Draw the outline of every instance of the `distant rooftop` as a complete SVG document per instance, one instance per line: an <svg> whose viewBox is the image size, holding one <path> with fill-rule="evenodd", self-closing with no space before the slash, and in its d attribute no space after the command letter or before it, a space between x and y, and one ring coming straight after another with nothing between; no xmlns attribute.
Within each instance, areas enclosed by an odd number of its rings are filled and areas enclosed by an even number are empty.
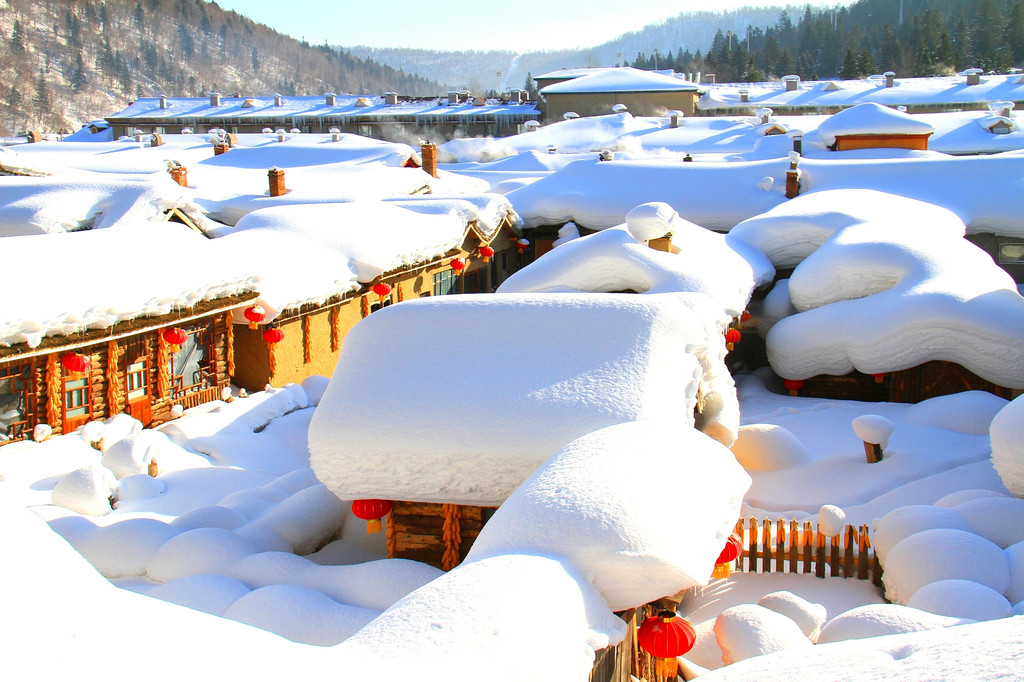
<svg viewBox="0 0 1024 682"><path fill-rule="evenodd" d="M630 67L612 68L613 69L588 70L587 74L541 88L541 94L566 94L608 92L653 92L700 91L699 86L684 79L655 72L636 69Z"/></svg>

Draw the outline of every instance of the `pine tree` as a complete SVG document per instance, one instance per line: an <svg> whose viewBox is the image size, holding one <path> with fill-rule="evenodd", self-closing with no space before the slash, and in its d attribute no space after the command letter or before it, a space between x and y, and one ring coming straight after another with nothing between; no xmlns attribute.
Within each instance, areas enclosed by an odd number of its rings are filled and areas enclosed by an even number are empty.
<svg viewBox="0 0 1024 682"><path fill-rule="evenodd" d="M9 43L11 52L17 54L24 53L25 49L25 39L23 29L19 20L15 20L13 24L12 31Z"/></svg>

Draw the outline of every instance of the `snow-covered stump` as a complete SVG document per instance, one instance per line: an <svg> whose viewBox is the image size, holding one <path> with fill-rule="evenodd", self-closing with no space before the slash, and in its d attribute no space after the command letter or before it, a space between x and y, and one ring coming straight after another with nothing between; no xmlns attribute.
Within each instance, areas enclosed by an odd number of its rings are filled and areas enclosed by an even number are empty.
<svg viewBox="0 0 1024 682"><path fill-rule="evenodd" d="M877 463L882 461L884 448L888 445L889 438L896 427L892 422L882 416L869 414L858 417L852 420L851 424L856 434L863 441L866 457L868 463Z"/></svg>

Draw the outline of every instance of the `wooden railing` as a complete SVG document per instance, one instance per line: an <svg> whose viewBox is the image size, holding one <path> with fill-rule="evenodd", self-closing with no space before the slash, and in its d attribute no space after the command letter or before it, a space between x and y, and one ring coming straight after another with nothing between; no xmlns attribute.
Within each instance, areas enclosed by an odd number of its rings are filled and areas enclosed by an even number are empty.
<svg viewBox="0 0 1024 682"><path fill-rule="evenodd" d="M172 399L175 403L180 404L186 409L192 408L204 403L219 399L221 395L221 388L217 386L191 392L184 395L176 396Z"/></svg>
<svg viewBox="0 0 1024 682"><path fill-rule="evenodd" d="M755 573L774 573L813 574L818 578L833 577L855 578L881 585L882 570L872 547L868 525L855 526L846 525L841 533L831 537L818 532L817 527L809 521L805 522L751 518L737 522L735 531L743 541L744 555L734 566L734 570Z"/></svg>

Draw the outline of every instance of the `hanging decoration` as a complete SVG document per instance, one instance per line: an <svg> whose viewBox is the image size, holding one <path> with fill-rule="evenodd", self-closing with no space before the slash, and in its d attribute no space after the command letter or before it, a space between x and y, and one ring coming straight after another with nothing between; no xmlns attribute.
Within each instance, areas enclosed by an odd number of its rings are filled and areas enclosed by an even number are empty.
<svg viewBox="0 0 1024 682"><path fill-rule="evenodd" d="M392 289L391 286L384 282L379 282L373 285L372 290L378 297L381 302L390 295Z"/></svg>
<svg viewBox="0 0 1024 682"><path fill-rule="evenodd" d="M340 305L332 308L329 314L330 334L330 346L332 352L338 352L340 348L340 330L339 326L340 310Z"/></svg>
<svg viewBox="0 0 1024 682"><path fill-rule="evenodd" d="M742 330L743 324L747 323L751 319L751 315L748 311L744 310L739 317L738 328Z"/></svg>
<svg viewBox="0 0 1024 682"><path fill-rule="evenodd" d="M233 339L233 315L229 312L225 314L225 321L226 333L225 337L226 349L226 371L229 378L234 376L235 370L234 344Z"/></svg>
<svg viewBox="0 0 1024 682"><path fill-rule="evenodd" d="M61 418L60 403L62 393L61 380L61 375L59 367L58 357L55 352L47 356L46 373L46 389L47 393L46 410L48 424L55 429L59 428Z"/></svg>
<svg viewBox="0 0 1024 682"><path fill-rule="evenodd" d="M284 337L284 333L280 328L274 327L268 327L263 333L263 338L266 343L268 349L269 371L271 379L276 375L277 371L276 353L275 351L276 345L282 341Z"/></svg>
<svg viewBox="0 0 1024 682"><path fill-rule="evenodd" d="M180 351L182 345L186 342L188 337L185 331L177 326L164 330L163 335L164 340L169 344L170 352L172 353L176 353Z"/></svg>
<svg viewBox="0 0 1024 682"><path fill-rule="evenodd" d="M385 526L387 558L395 558L396 554L397 544L396 530L394 518L394 514L389 514L388 513Z"/></svg>
<svg viewBox="0 0 1024 682"><path fill-rule="evenodd" d="M875 383L882 384L885 380L887 373L874 373L871 375L874 379Z"/></svg>
<svg viewBox="0 0 1024 682"><path fill-rule="evenodd" d="M725 332L726 347L728 351L732 351L737 343L742 339L742 335L740 331L734 328L730 328Z"/></svg>
<svg viewBox="0 0 1024 682"><path fill-rule="evenodd" d="M530 244L529 240L523 238L519 238L515 243L515 245L519 254L522 254L529 248Z"/></svg>
<svg viewBox="0 0 1024 682"><path fill-rule="evenodd" d="M645 620L637 632L637 643L642 649L655 658L655 673L662 680L675 680L678 674L678 666L677 657L682 656L692 649L696 639L695 630L687 621L671 611L665 610Z"/></svg>
<svg viewBox="0 0 1024 682"><path fill-rule="evenodd" d="M397 302L403 302L404 298L403 289L401 283L396 283L397 297Z"/></svg>
<svg viewBox="0 0 1024 682"><path fill-rule="evenodd" d="M263 307L259 305L252 305L244 310L243 315L248 321L250 330L256 330L259 326L266 318L266 313Z"/></svg>
<svg viewBox="0 0 1024 682"><path fill-rule="evenodd" d="M361 317L365 319L370 313L370 305L368 297L364 294L361 298Z"/></svg>
<svg viewBox="0 0 1024 682"><path fill-rule="evenodd" d="M61 357L61 363L64 369L69 372L72 378L76 379L80 379L82 374L88 371L91 363L89 356L80 353L68 352Z"/></svg>
<svg viewBox="0 0 1024 682"><path fill-rule="evenodd" d="M170 391L170 374L168 345L162 334L158 334L157 365L158 369L157 380L157 390L159 398L168 398Z"/></svg>
<svg viewBox="0 0 1024 682"><path fill-rule="evenodd" d="M360 499L352 502L352 513L359 518L367 521L367 534L375 534L381 532L382 528L381 519L392 511L392 504L389 500L373 499Z"/></svg>
<svg viewBox="0 0 1024 682"><path fill-rule="evenodd" d="M803 387L804 385L804 380L799 380L783 379L783 385L788 391L791 396L796 396Z"/></svg>
<svg viewBox="0 0 1024 682"><path fill-rule="evenodd" d="M442 537L445 549L442 558L441 570L448 571L457 566L460 560L461 531L460 524L461 511L459 505L451 504L443 504L443 510L444 518L442 532Z"/></svg>
<svg viewBox="0 0 1024 682"><path fill-rule="evenodd" d="M454 258L448 263L454 272L455 276L461 275L465 267L464 261L460 258Z"/></svg>
<svg viewBox="0 0 1024 682"><path fill-rule="evenodd" d="M312 331L311 316L309 314L302 316L303 348L303 360L304 364L310 364L312 357Z"/></svg>
<svg viewBox="0 0 1024 682"><path fill-rule="evenodd" d="M118 348L116 340L109 340L107 348L106 371L108 413L112 415L120 413L122 409L121 400L121 384L118 379Z"/></svg>
<svg viewBox="0 0 1024 682"><path fill-rule="evenodd" d="M736 533L732 533L729 537L715 564L712 574L712 579L721 579L728 578L731 574L732 565L735 560L742 556L743 550L742 540Z"/></svg>
<svg viewBox="0 0 1024 682"><path fill-rule="evenodd" d="M484 263L489 263L491 258L494 256L495 252L493 248L489 246L481 246L479 251Z"/></svg>

